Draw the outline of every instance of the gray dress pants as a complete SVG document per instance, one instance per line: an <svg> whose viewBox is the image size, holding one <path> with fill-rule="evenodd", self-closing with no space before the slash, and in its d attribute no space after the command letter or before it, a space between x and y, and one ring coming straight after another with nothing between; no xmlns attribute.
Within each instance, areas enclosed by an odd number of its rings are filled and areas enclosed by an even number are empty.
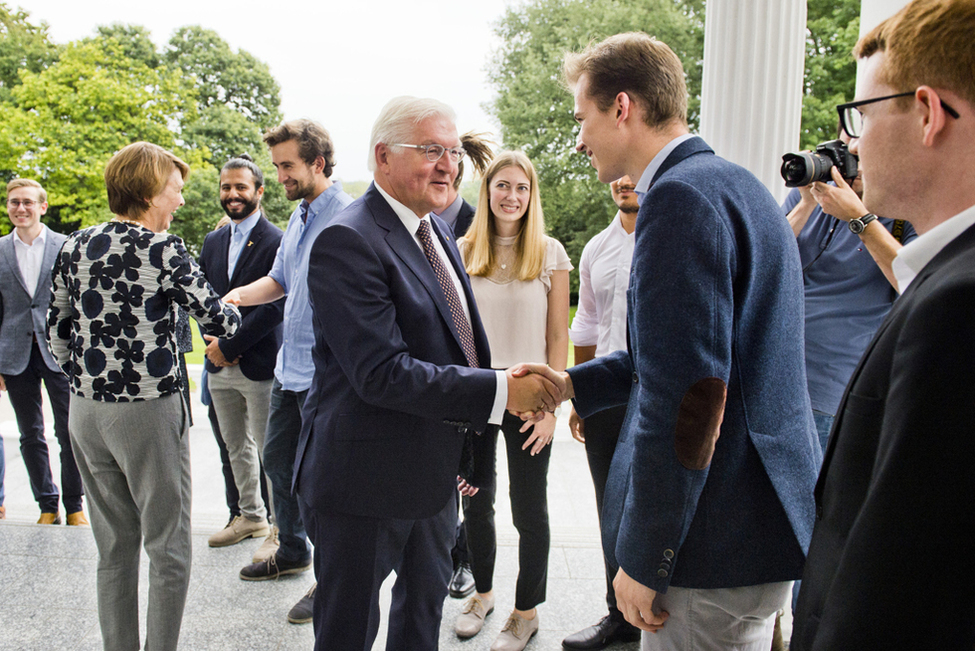
<svg viewBox="0 0 975 651"><path fill-rule="evenodd" d="M99 556L97 568L97 595L100 626L105 651L127 651L140 649L138 594L140 547L143 543L150 562L146 642L145 648L157 651L176 650L189 581L191 557L190 517L191 513L191 485L187 410L179 393L150 400L112 403L71 396L69 415L69 429L89 503L92 529Z"/></svg>

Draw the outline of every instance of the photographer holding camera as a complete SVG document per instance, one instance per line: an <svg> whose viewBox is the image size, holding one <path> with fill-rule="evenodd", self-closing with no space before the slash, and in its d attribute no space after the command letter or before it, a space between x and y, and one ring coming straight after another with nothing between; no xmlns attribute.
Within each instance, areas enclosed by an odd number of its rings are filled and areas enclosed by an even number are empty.
<svg viewBox="0 0 975 651"><path fill-rule="evenodd" d="M819 438L824 450L842 393L860 358L898 294L891 264L899 249L916 236L913 227L902 220L890 220L870 214L861 201L863 188L856 157L847 150L849 138L841 131L840 139L821 144L815 153L786 154L782 172L787 184L795 188L781 206L797 238L803 272L805 307L805 344L808 386Z"/></svg>

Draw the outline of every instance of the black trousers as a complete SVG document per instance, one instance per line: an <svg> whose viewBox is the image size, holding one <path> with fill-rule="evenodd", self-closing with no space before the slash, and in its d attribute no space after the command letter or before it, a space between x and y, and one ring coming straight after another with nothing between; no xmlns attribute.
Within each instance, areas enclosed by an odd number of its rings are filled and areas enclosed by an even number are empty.
<svg viewBox="0 0 975 651"><path fill-rule="evenodd" d="M545 600L550 539L550 532L547 505L547 475L551 453L551 445L546 445L539 454L532 456L529 450L521 449L533 428L524 433L518 431L524 423L519 419L506 412L501 428L504 435L509 477L509 495L511 503L513 523L519 533L519 571L516 586L515 609L530 610ZM481 487L465 506L465 526L467 531L472 571L478 592L483 593L492 590L497 548L494 505L497 489L497 476L495 468L491 468L491 483ZM491 456L491 463L496 463L496 456Z"/></svg>
<svg viewBox="0 0 975 651"><path fill-rule="evenodd" d="M9 398L14 411L20 433L21 454L26 466L33 494L42 512L58 513L59 491L52 477L42 409L41 383L45 386L54 418L54 430L60 449L62 495L61 499L67 513L82 511L83 486L74 456L68 430L68 409L70 396L68 379L59 371L53 371L48 368L35 341L32 345L30 359L24 371L20 374L4 376Z"/></svg>
<svg viewBox="0 0 975 651"><path fill-rule="evenodd" d="M588 462L595 490L597 511L602 530L602 510L606 484L613 456L623 424L626 411L626 406L618 406L593 414L584 421L585 444ZM616 597L612 582L619 568L607 560L608 556L604 547L604 560L607 588L606 600L611 618L621 621L624 619L617 607Z"/></svg>

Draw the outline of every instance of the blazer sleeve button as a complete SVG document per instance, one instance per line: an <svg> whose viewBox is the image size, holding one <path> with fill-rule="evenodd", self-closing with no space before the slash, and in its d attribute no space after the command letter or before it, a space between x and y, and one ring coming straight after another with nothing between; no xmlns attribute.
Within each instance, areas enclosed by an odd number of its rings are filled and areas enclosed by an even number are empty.
<svg viewBox="0 0 975 651"><path fill-rule="evenodd" d="M635 371L632 375L632 379L634 384L636 384L639 382L638 375Z"/></svg>
<svg viewBox="0 0 975 651"><path fill-rule="evenodd" d="M662 578L666 578L668 575L668 571L664 569L659 569L657 573L658 577Z"/></svg>

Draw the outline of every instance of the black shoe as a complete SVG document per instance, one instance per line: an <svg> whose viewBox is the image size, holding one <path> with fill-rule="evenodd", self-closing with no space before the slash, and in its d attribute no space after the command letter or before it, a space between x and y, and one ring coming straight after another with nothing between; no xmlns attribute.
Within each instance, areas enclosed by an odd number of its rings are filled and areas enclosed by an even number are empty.
<svg viewBox="0 0 975 651"><path fill-rule="evenodd" d="M581 650L595 650L602 649L612 642L628 642L639 641L641 637L641 630L622 620L615 619L607 615L598 623L563 639L563 645L564 649Z"/></svg>
<svg viewBox="0 0 975 651"><path fill-rule="evenodd" d="M450 597L458 599L465 598L475 591L475 582L469 564L465 563L460 563L455 570L450 581L448 589Z"/></svg>
<svg viewBox="0 0 975 651"><path fill-rule="evenodd" d="M314 597L317 586L317 582L312 585L309 591L305 594L289 612L287 618L288 622L295 624L306 624L312 622L313 616L313 605Z"/></svg>
<svg viewBox="0 0 975 651"><path fill-rule="evenodd" d="M312 568L312 562L311 558L296 562L283 561L275 554L264 561L253 563L243 568L240 572L241 580L257 581L275 579L282 575L302 573Z"/></svg>

